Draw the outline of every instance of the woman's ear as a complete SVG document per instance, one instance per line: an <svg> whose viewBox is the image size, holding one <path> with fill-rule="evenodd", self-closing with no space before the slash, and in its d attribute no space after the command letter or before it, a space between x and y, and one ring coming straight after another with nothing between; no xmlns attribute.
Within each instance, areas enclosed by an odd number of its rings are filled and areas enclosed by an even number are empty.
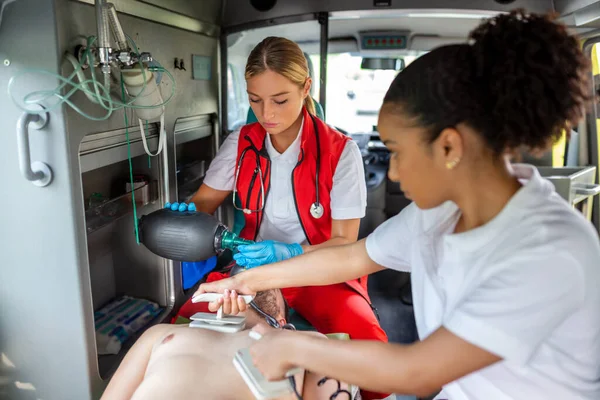
<svg viewBox="0 0 600 400"><path fill-rule="evenodd" d="M437 159L442 162L445 168L451 170L455 168L459 164L463 157L464 151L464 141L461 132L456 128L450 127L444 129L436 140L435 142L438 149L438 153L442 156Z"/></svg>
<svg viewBox="0 0 600 400"><path fill-rule="evenodd" d="M312 79L309 77L308 77L305 82L303 90L303 97L305 98L309 95L312 83Z"/></svg>

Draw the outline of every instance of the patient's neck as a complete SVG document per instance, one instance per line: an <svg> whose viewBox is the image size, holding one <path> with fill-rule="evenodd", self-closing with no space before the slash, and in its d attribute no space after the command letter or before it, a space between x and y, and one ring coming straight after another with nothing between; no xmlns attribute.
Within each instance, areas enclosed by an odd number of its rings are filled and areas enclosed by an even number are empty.
<svg viewBox="0 0 600 400"><path fill-rule="evenodd" d="M246 318L245 329L251 329L258 325L271 328L273 328L268 325L264 319L254 313L250 312L246 312L245 315Z"/></svg>

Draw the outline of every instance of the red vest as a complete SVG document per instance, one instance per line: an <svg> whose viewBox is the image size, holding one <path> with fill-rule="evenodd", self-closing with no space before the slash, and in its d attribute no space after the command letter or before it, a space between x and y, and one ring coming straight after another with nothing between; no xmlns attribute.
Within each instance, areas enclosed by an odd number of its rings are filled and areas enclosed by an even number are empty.
<svg viewBox="0 0 600 400"><path fill-rule="evenodd" d="M347 141L351 139L331 128L318 118L311 115L303 108L304 120L301 136L301 146L298 162L292 173L292 185L296 209L301 225L309 244L317 245L330 239L332 223L330 201L330 193L332 189L335 170ZM242 158L242 162L237 181L237 194L241 207L251 210L259 210L262 206L260 178L262 177L266 203L270 188L271 162L265 146L266 130L257 122L243 127L239 136L236 166L236 172ZM263 211L244 213L245 225L239 235L246 239L255 240L258 234L263 215ZM324 212L321 218L314 218L310 213L310 208L316 199L316 190L317 154L320 154L319 186L319 203L323 206ZM366 276L345 283L360 294L370 303L367 291L367 277Z"/></svg>

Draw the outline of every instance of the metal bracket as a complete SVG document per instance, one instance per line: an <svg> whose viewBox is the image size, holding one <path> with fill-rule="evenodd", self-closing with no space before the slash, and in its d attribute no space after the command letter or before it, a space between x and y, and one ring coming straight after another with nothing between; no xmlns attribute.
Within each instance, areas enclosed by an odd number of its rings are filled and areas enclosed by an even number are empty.
<svg viewBox="0 0 600 400"><path fill-rule="evenodd" d="M328 22L329 17L329 13L327 12L319 12L317 13L316 14L316 19L317 19L319 24L322 25L323 25Z"/></svg>
<svg viewBox="0 0 600 400"><path fill-rule="evenodd" d="M48 165L42 162L38 161L31 162L30 154L29 135L29 128L40 130L45 127L49 119L49 115L42 106L38 105L40 111L37 115L26 112L22 114L17 123L17 142L20 170L25 179L32 182L35 186L43 187L49 185L52 180L52 170Z"/></svg>
<svg viewBox="0 0 600 400"><path fill-rule="evenodd" d="M600 184L592 184L578 183L574 183L573 188L576 194L578 195L593 196L600 194Z"/></svg>

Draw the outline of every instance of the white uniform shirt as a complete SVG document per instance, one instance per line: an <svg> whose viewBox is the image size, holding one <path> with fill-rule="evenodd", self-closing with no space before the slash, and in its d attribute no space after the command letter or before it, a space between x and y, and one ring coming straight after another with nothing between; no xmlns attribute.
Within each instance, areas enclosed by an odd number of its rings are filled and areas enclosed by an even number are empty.
<svg viewBox="0 0 600 400"><path fill-rule="evenodd" d="M285 152L280 154L273 146L269 134L266 140L266 148L271 160L271 184L270 191L265 204L263 217L257 240L275 240L287 243L295 243L306 244L307 240L299 221L294 200L291 179L293 170L298 161L301 145L302 124L299 133L295 140ZM364 217L366 209L366 186L362 158L356 142L348 141L344 148L334 174L332 190L330 194L332 218L339 220L360 218ZM211 163L204 180L205 184L217 190L233 190L236 159L240 130L232 133L227 137L215 158Z"/></svg>
<svg viewBox="0 0 600 400"><path fill-rule="evenodd" d="M370 258L382 266L411 273L415 318L419 335L422 340L441 326L467 341L501 357L502 361L446 385L437 399L464 400L501 400L600 399L600 245L596 231L588 221L555 193L553 185L538 174L537 169L528 165L515 165L514 172L524 185L493 220L481 227L458 234L452 233L460 215L455 204L449 202L435 209L421 210L412 204L383 224L368 237L366 244Z"/></svg>

